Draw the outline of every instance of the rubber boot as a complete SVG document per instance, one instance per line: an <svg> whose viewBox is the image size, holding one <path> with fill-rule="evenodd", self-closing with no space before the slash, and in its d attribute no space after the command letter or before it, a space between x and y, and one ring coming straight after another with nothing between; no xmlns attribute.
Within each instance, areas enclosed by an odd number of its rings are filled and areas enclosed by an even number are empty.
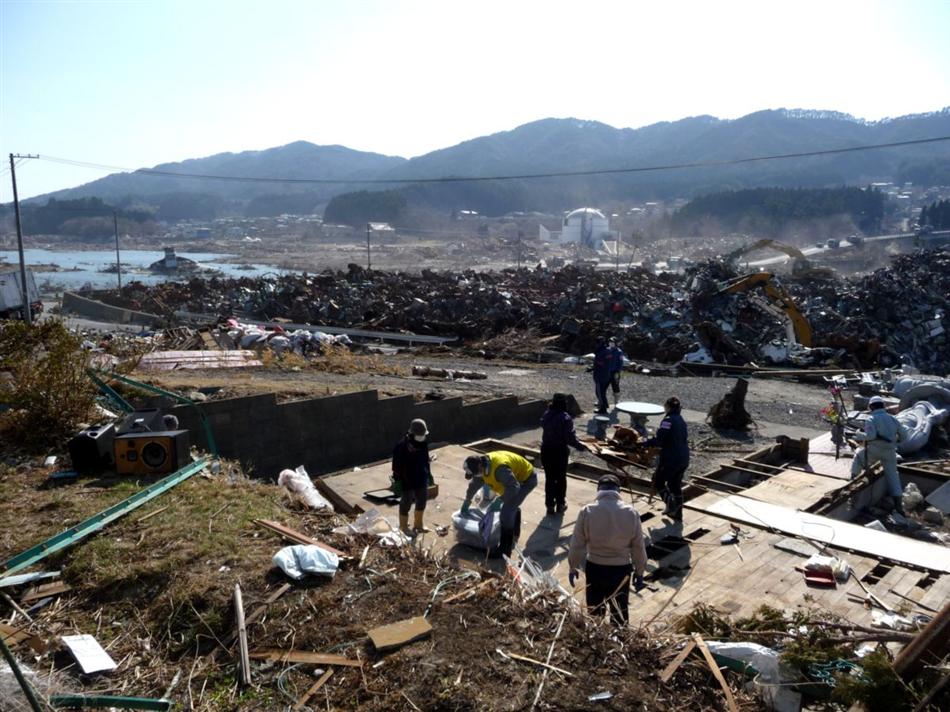
<svg viewBox="0 0 950 712"><path fill-rule="evenodd" d="M415 510L414 515L414 530L419 533L424 533L432 531L425 526L423 521L424 517L424 511Z"/></svg>
<svg viewBox="0 0 950 712"><path fill-rule="evenodd" d="M412 531L409 526L409 515L400 513L399 518L400 527L401 531L407 535L411 535Z"/></svg>
<svg viewBox="0 0 950 712"><path fill-rule="evenodd" d="M499 545L490 551L489 558L495 559L511 555L513 547L515 530L502 527L500 531L500 540Z"/></svg>

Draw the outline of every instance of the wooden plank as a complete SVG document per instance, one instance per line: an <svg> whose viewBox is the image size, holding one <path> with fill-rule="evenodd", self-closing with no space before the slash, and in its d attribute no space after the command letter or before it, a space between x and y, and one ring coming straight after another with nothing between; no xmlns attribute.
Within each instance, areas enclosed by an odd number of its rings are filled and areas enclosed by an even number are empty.
<svg viewBox="0 0 950 712"><path fill-rule="evenodd" d="M443 604L447 604L468 597L485 588L497 582L498 580L494 578L490 578L462 591L452 595L442 601Z"/></svg>
<svg viewBox="0 0 950 712"><path fill-rule="evenodd" d="M54 582L33 587L26 591L20 598L21 603L27 603L44 598L61 594L72 590L72 587L63 582Z"/></svg>
<svg viewBox="0 0 950 712"><path fill-rule="evenodd" d="M287 539L296 543L306 545L313 545L336 554L341 558L349 558L347 554L329 545L323 543L289 527L270 520L255 519L253 523L277 533Z"/></svg>
<svg viewBox="0 0 950 712"><path fill-rule="evenodd" d="M732 693L731 689L724 678L720 669L703 639L698 633L694 633L693 638L696 644L699 648L712 672L718 682L724 693L728 707L731 712L739 712L739 710Z"/></svg>
<svg viewBox="0 0 950 712"><path fill-rule="evenodd" d="M393 650L408 644L427 637L431 634L432 626L422 615L371 629L367 633L375 648L381 652Z"/></svg>
<svg viewBox="0 0 950 712"><path fill-rule="evenodd" d="M241 682L244 687L248 686L252 684L250 663L248 647L248 640L244 613L242 593L239 585L236 584L234 590L234 604L235 610L237 631L239 644L239 653L241 677Z"/></svg>
<svg viewBox="0 0 950 712"><path fill-rule="evenodd" d="M835 549L853 550L864 554L943 573L950 573L950 548L914 540L887 532L883 532L817 515L811 514L737 495L721 496L709 493L686 503L686 508L703 512L760 528L775 530L826 544Z"/></svg>
<svg viewBox="0 0 950 712"><path fill-rule="evenodd" d="M339 655L289 649L285 650L272 648L264 648L249 652L250 659L261 659L275 662L313 664L322 665L334 665L352 667L361 667L361 662Z"/></svg>
<svg viewBox="0 0 950 712"><path fill-rule="evenodd" d="M665 685L672 677L696 646L695 640L689 640L675 657L660 674L660 679Z"/></svg>
<svg viewBox="0 0 950 712"><path fill-rule="evenodd" d="M292 709L296 711L302 709L310 699L327 681L334 672L334 668L328 668L323 674L297 701Z"/></svg>

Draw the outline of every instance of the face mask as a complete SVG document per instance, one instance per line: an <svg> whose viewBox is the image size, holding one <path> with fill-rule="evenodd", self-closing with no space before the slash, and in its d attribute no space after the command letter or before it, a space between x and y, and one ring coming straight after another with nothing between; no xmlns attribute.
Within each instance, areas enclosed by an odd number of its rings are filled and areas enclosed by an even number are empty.
<svg viewBox="0 0 950 712"><path fill-rule="evenodd" d="M413 438L416 442L421 443L425 441L427 436L423 435L413 435Z"/></svg>

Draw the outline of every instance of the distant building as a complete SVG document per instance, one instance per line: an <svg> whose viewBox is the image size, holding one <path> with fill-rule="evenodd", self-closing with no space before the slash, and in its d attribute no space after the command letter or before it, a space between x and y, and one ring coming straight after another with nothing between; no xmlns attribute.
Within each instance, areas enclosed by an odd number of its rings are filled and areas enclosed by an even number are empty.
<svg viewBox="0 0 950 712"><path fill-rule="evenodd" d="M194 228L194 238L201 239L209 239L212 237L212 233L211 228L205 227Z"/></svg>
<svg viewBox="0 0 950 712"><path fill-rule="evenodd" d="M564 217L561 232L555 232L547 229L543 225L539 226L539 233L542 241L564 244L572 243L595 249L602 249L604 240L615 240L616 236L611 232L608 218L600 211L594 208L584 207L570 212Z"/></svg>
<svg viewBox="0 0 950 712"><path fill-rule="evenodd" d="M396 230L389 223L381 222L371 222L366 224L371 235L371 239L376 242L392 242L396 241Z"/></svg>

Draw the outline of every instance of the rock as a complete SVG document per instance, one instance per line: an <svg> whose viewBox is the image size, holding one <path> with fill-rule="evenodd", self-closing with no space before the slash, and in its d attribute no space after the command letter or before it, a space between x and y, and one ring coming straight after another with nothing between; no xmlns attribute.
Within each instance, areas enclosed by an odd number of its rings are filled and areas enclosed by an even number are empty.
<svg viewBox="0 0 950 712"><path fill-rule="evenodd" d="M927 507L922 513L922 519L927 523L939 525L943 524L943 515L939 510L934 507Z"/></svg>

